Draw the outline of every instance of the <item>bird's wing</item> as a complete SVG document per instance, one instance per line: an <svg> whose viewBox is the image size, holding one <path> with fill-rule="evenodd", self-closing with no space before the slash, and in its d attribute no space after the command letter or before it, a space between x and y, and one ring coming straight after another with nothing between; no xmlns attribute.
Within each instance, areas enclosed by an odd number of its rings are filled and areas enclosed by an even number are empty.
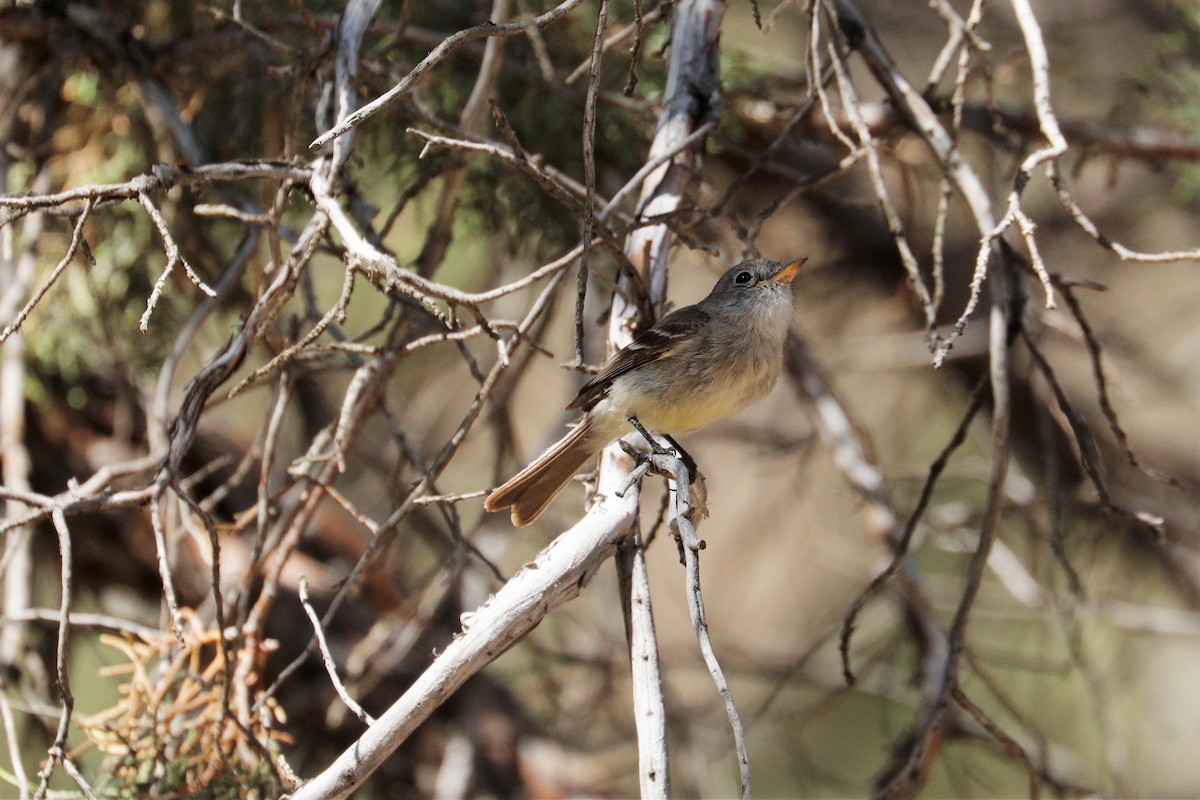
<svg viewBox="0 0 1200 800"><path fill-rule="evenodd" d="M693 305L671 312L652 327L639 335L629 344L613 355L601 371L582 387L567 408L588 411L600 400L606 396L614 379L638 367L666 356L680 340L694 334L708 322L710 315L700 307Z"/></svg>

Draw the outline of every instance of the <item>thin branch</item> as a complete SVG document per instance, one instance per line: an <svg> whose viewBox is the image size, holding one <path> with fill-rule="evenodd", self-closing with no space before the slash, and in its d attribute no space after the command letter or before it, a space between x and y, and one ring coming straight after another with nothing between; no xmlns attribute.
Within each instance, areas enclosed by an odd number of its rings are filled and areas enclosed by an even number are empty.
<svg viewBox="0 0 1200 800"><path fill-rule="evenodd" d="M734 739L741 783L741 797L745 800L751 798L751 777L748 747L744 727L719 661L716 656L708 628L700 578L699 552L705 548L705 544L698 536L692 520L693 509L688 498L691 479L682 459L655 455L650 458L656 469L664 471L673 478L675 485L675 500L671 507L670 523L681 540L681 549L685 563L686 591L690 616L704 662L723 702Z"/></svg>
<svg viewBox="0 0 1200 800"><path fill-rule="evenodd" d="M1157 534L1161 533L1163 520L1150 512L1129 510L1115 502L1108 488L1104 475L1103 460L1094 436L1086 420L1073 406L1050 364L1027 331L1022 330L1022 337L1040 374L1045 378L1053 393L1059 408L1067 420L1080 454L1080 461L1103 506L1109 511L1114 512Z"/></svg>
<svg viewBox="0 0 1200 800"><path fill-rule="evenodd" d="M1070 215L1073 221L1102 247L1115 253L1121 260L1145 263L1168 263L1187 260L1200 260L1200 248L1179 251L1143 252L1131 249L1105 235L1075 201L1066 186L1065 182L1055 163L1048 166L1048 173L1053 187L1060 202Z"/></svg>
<svg viewBox="0 0 1200 800"><path fill-rule="evenodd" d="M40 507L20 517L0 521L0 536L22 526L45 520L51 516L52 507L59 506L65 516L145 506L151 501L153 494L153 486L144 489L116 492L108 492L94 496L84 496L76 498L72 492L68 491L54 497L37 496L45 501ZM22 496L20 501L28 503L28 499Z"/></svg>
<svg viewBox="0 0 1200 800"><path fill-rule="evenodd" d="M951 695L959 683L959 667L966 644L966 631L988 562L993 541L996 537L1003 507L1010 456L1011 395L1009 353L1009 274L1002 268L994 276L996 286L989 315L989 364L988 379L992 396L991 468L986 501L979 531L979 539L970 561L958 607L946 638L946 651L940 674L936 674L937 690L933 696L925 700L910 747L901 759L902 765L877 795L886 798L911 796L925 781L932 761L927 757L934 742L944 732Z"/></svg>
<svg viewBox="0 0 1200 800"><path fill-rule="evenodd" d="M631 97L636 89L639 80L638 69L641 61L645 35L645 24L660 16L662 9L657 8L648 13L643 13L641 0L634 0L634 12L635 20L633 25L634 37L630 53L630 67L628 80L622 91L623 96Z"/></svg>
<svg viewBox="0 0 1200 800"><path fill-rule="evenodd" d="M169 276L176 264L181 264L190 280L204 293L210 297L216 297L216 292L202 281L179 251L178 247L171 236L165 221L161 215L145 193L140 193L136 196L139 202L148 212L162 238L168 259L166 266L154 286L147 303L147 307L139 323L139 328L144 334L148 329L149 318L157 303Z"/></svg>
<svg viewBox="0 0 1200 800"><path fill-rule="evenodd" d="M96 202L94 198L89 198L86 203L74 227L71 240L67 250L63 257L48 277L17 314L13 321L0 332L0 344L4 343L15 331L19 329L34 307L38 304L60 276L65 269L69 265L83 240L83 229L93 210Z"/></svg>
<svg viewBox="0 0 1200 800"><path fill-rule="evenodd" d="M851 416L822 367L813 356L805 339L793 329L786 340L784 366L833 457L836 466L866 504L871 532L895 547L898 516L892 505L884 472L868 455L868 446Z"/></svg>
<svg viewBox="0 0 1200 800"><path fill-rule="evenodd" d="M335 690L344 703L358 719L368 726L375 724L375 719L369 714L352 698L341 680L332 654L326 641L322 624L316 612L309 601L307 577L300 577L298 593L300 602L313 627L313 631L319 648L326 671Z"/></svg>
<svg viewBox="0 0 1200 800"><path fill-rule="evenodd" d="M109 615L80 612L72 612L67 620L70 628L121 633L148 640L158 639L162 634L159 628L141 624ZM16 614L0 616L0 621L40 622L60 625L62 618L59 610L33 608Z"/></svg>
<svg viewBox="0 0 1200 800"><path fill-rule="evenodd" d="M246 233L223 273L216 287L218 296L207 299L199 305L179 331L166 358L162 362L152 399L148 402L147 417L147 437L152 451L161 452L167 449L167 428L170 415L170 397L178 365L203 324L217 309L219 304L230 295L241 279L249 262L256 252L260 236L258 228L252 228Z"/></svg>
<svg viewBox="0 0 1200 800"><path fill-rule="evenodd" d="M394 258L380 250L358 231L357 227L331 193L327 182L313 179L314 194L320 207L337 230L349 254L367 269L368 273L398 287L402 287L422 299L435 298L475 311L479 305L518 291L545 277L551 276L569 267L577 257L581 247L530 275L499 288L479 293L468 293L447 285L436 283L400 267Z"/></svg>
<svg viewBox="0 0 1200 800"><path fill-rule="evenodd" d="M1016 222L1027 245L1036 271L1046 293L1046 308L1054 308L1055 300L1049 277L1041 260L1033 237L1034 225L1021 208L1021 198L1035 169L1046 162L1051 170L1055 159L1067 151L1067 143L1061 132L1050 101L1049 63L1040 27L1027 0L1011 0L1024 40L1032 71L1034 103L1041 131L1049 144L1025 157L1019 168L1007 200L1007 209L999 222L989 230L981 239L967 303L955 324L935 355L935 363L940 364L955 340L961 333L979 301L990 255L1001 236Z"/></svg>
<svg viewBox="0 0 1200 800"><path fill-rule="evenodd" d="M1182 488L1179 481L1153 468L1143 464L1133 450L1127 434L1111 401L1106 374L1103 363L1103 350L1096 334L1092 328L1071 283L1060 278L1058 282L1068 309L1082 332L1092 369L1093 381L1096 388L1098 402L1111 431L1129 463L1154 479L1178 488Z"/></svg>
<svg viewBox="0 0 1200 800"><path fill-rule="evenodd" d="M991 51L991 45L980 37L977 27L981 19L983 7L983 0L973 0L967 19L963 19L947 0L931 0L930 5L945 21L950 32L946 42L935 61L926 84L925 95L932 95L949 65L954 54L958 51L959 57L955 93L960 93L967 73L966 66L972 51L983 53ZM969 46L964 47L964 40Z"/></svg>
<svg viewBox="0 0 1200 800"><path fill-rule="evenodd" d="M414 504L419 506L426 505L455 504L467 500L484 497L490 493L493 489L484 489L480 490L458 494L438 495L425 495L414 500Z"/></svg>
<svg viewBox="0 0 1200 800"><path fill-rule="evenodd" d="M62 707L54 742L49 749L47 763L39 775L39 785L34 795L35 800L44 798L49 788L49 782L55 763L61 763L89 800L95 800L90 787L68 763L66 752L66 743L74 706L74 700L70 685L68 663L68 641L73 588L73 561L70 534L62 508L56 505L51 510L51 519L58 539L60 558L60 600L58 632L56 647L56 679Z"/></svg>
<svg viewBox="0 0 1200 800"><path fill-rule="evenodd" d="M150 513L156 548L156 561L164 593L164 597L171 626L181 644L183 639L182 616L172 574L169 554L170 550L166 532L164 517L166 513L164 501L167 497L168 485L165 480L160 480L154 491Z"/></svg>
<svg viewBox="0 0 1200 800"><path fill-rule="evenodd" d="M915 255L910 247L903 222L891 199L884 177L877 147L866 123L859 112L857 93L838 47L831 41L828 50L843 101L843 106L851 121L859 141L859 145L865 152L871 183L906 272L909 284L916 295L925 317L925 324L931 350L937 346L938 340L936 329L936 310L922 276Z"/></svg>
<svg viewBox="0 0 1200 800"><path fill-rule="evenodd" d="M634 42L632 46L633 60L635 66L638 59L638 53L644 33L644 26L649 23L657 22L662 16L663 11L661 7L655 8L648 12L642 13L641 6L641 0L635 0L634 7L635 23L622 25L605 38L602 43L602 52L606 53L614 47L633 36ZM571 85L589 72L594 59L594 55L579 64L566 78L563 82L567 85ZM633 90L626 90L625 95L631 94Z"/></svg>
<svg viewBox="0 0 1200 800"><path fill-rule="evenodd" d="M500 24L489 22L460 31L448 37L411 70L406 76L389 91L340 120L337 125L319 136L310 144L310 148L319 147L353 129L378 111L409 92L423 76L461 45L478 39L495 36L504 37L520 33L530 26L542 28L554 23L580 4L583 0L565 0L553 9L533 19Z"/></svg>
<svg viewBox="0 0 1200 800"><path fill-rule="evenodd" d="M584 162L585 199L583 206L583 248L578 266L575 309L575 358L573 366L577 369L584 365L584 313L590 264L591 242L596 221L595 210L596 178L595 149L596 105L604 43L603 38L607 26L609 7L609 0L600 0L596 29L588 72L588 82L584 112L582 143Z"/></svg>
<svg viewBox="0 0 1200 800"><path fill-rule="evenodd" d="M0 208L15 208L23 212L64 206L81 201L94 200L97 205L136 198L140 195L169 189L175 186L188 186L227 181L235 181L264 178L305 183L311 178L311 170L300 166L263 160L245 160L190 167L156 164L150 171L119 184L95 184L50 194L22 194L0 195ZM76 214L76 209L65 209L63 213ZM9 220L0 219L0 227Z"/></svg>
<svg viewBox="0 0 1200 800"><path fill-rule="evenodd" d="M1011 757L1023 766L1029 779L1029 800L1040 800L1040 782L1038 772L1025 750L1011 737L1000 728L983 710L974 704L960 687L956 687L952 694L955 703L968 712L1005 750Z"/></svg>
<svg viewBox="0 0 1200 800"><path fill-rule="evenodd" d="M191 208L195 215L200 217L223 218L235 220L253 226L269 226L275 224L276 219L269 213L258 213L225 204L197 204Z"/></svg>
<svg viewBox="0 0 1200 800"><path fill-rule="evenodd" d="M711 134L716 126L716 120L709 120L700 125L688 135L664 148L661 152L655 154L618 190L604 207L596 216L599 221L606 221L627 197L640 188L647 177L679 154L691 151Z"/></svg>
<svg viewBox="0 0 1200 800"><path fill-rule="evenodd" d="M947 21L951 29L951 39L958 47L964 38L971 43L971 47L960 47L954 87L951 97L952 116L951 129L956 139L962 126L964 109L966 102L966 84L971 72L971 56L974 51L987 51L991 46L977 37L976 30L982 18L983 0L973 0L967 20L961 20L953 8L944 0L938 0L936 7L938 11ZM932 302L935 309L940 309L945 293L945 258L944 241L953 188L950 178L944 174L940 178L940 187L932 250ZM930 78L930 87L941 78L935 76L938 68L936 64ZM944 53L951 53L950 41Z"/></svg>
<svg viewBox="0 0 1200 800"><path fill-rule="evenodd" d="M28 776L23 763L20 740L12 705L9 700L8 691L0 691L0 717L8 749L9 761L13 782L17 787L19 800L27 800L30 796Z"/></svg>
<svg viewBox="0 0 1200 800"><path fill-rule="evenodd" d="M328 327L336 321L339 325L345 322L347 308L353 294L355 269L347 267L344 273L342 290L338 300L308 333L298 341L285 349L267 363L254 371L240 382L226 396L231 399L239 394L249 386L285 365L322 335Z"/></svg>
<svg viewBox="0 0 1200 800"><path fill-rule="evenodd" d="M937 484L952 455L965 441L971 423L983 405L987 386L986 379L981 379L972 393L970 402L950 440L931 464L919 498L898 540L892 542L893 557L886 568L858 595L843 621L839 642L843 676L848 685L855 684L855 677L850 665L849 647L856 620L868 600L899 571L907 556L917 526L928 507Z"/></svg>

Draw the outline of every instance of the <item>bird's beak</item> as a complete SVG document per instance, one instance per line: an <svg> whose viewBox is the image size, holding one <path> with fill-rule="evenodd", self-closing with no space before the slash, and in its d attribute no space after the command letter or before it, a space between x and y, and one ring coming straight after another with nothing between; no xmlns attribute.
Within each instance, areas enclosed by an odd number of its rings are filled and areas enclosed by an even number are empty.
<svg viewBox="0 0 1200 800"><path fill-rule="evenodd" d="M788 264L766 280L773 281L779 281L790 282L797 274L802 266L808 259L808 257L802 257Z"/></svg>

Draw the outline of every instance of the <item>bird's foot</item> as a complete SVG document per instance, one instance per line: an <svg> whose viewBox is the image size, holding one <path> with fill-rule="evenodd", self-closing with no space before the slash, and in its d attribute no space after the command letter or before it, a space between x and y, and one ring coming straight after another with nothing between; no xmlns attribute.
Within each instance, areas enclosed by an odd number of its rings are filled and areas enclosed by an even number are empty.
<svg viewBox="0 0 1200 800"><path fill-rule="evenodd" d="M634 426L650 446L650 456L643 451L637 451L631 446L622 445L623 449L639 463L650 461L651 456L667 456L673 458L678 458L688 472L688 484L696 495L696 480L700 481L700 488L698 492L703 507L703 498L707 496L704 487L704 478L696 464L696 459L668 434L659 434L671 444L669 448L662 446L654 434L649 432L634 415L629 418L630 425ZM707 506L702 515L708 517Z"/></svg>
<svg viewBox="0 0 1200 800"><path fill-rule="evenodd" d="M659 455L677 457L682 449L668 436L663 435L673 446L673 448L663 447L655 436L648 431L640 422L636 416L631 416L628 420L642 436L648 444L653 455Z"/></svg>
<svg viewBox="0 0 1200 800"><path fill-rule="evenodd" d="M679 458L687 470L689 478L689 484L694 483L699 474L696 462L684 448L670 435L662 434L663 438L669 443L671 447L663 447L657 438L646 429L635 416L629 418L629 421L648 443L653 455L668 456Z"/></svg>
<svg viewBox="0 0 1200 800"><path fill-rule="evenodd" d="M670 443L675 452L678 457L682 461L688 472L689 478L689 483L694 483L700 475L696 462L684 448L675 440L669 435L663 434L664 438Z"/></svg>
<svg viewBox="0 0 1200 800"><path fill-rule="evenodd" d="M661 434L672 446L664 448L652 432L651 434L636 416L630 416L629 421L630 425L634 426L650 446L650 451L656 456L669 456L679 459L688 471L688 483L695 483L700 471L696 466L696 459L668 434Z"/></svg>

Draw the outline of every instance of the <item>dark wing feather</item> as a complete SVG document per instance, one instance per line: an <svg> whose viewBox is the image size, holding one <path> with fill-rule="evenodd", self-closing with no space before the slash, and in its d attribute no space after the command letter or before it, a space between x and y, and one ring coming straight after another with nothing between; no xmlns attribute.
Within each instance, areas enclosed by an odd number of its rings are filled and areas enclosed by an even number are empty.
<svg viewBox="0 0 1200 800"><path fill-rule="evenodd" d="M694 304L671 312L652 327L639 335L628 345L615 353L602 370L582 387L567 408L588 411L607 394L614 379L647 363L658 360L671 352L678 341L692 335L703 328L710 318L708 313Z"/></svg>

